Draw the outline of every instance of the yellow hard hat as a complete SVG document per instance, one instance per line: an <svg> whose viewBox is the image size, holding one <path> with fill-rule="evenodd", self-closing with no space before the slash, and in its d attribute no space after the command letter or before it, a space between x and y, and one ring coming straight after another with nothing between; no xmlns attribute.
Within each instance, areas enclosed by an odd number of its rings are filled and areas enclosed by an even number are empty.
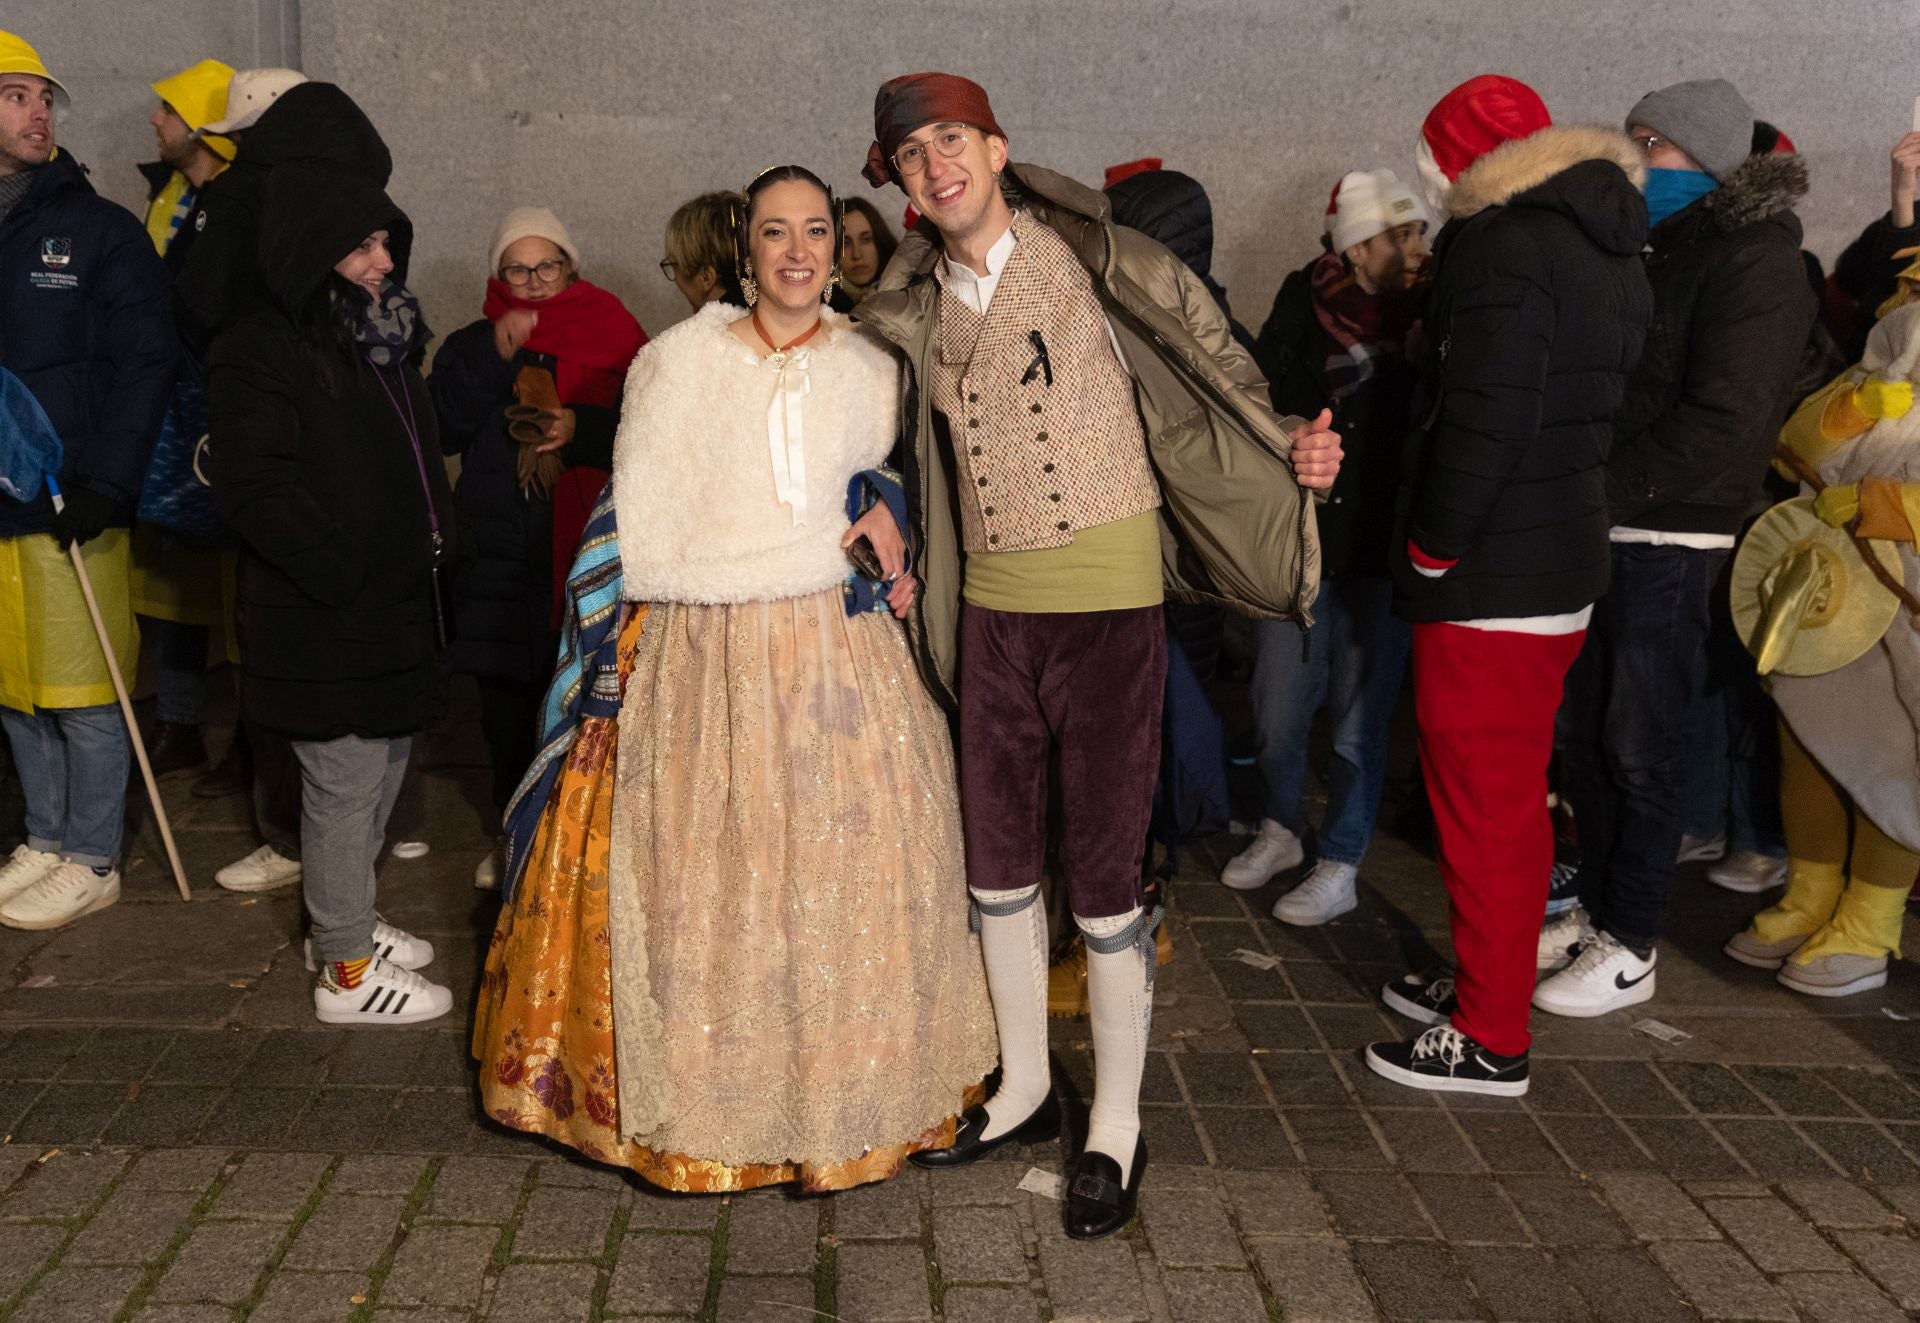
<svg viewBox="0 0 1920 1323"><path fill-rule="evenodd" d="M228 88L235 72L232 67L218 60L207 59L168 78L152 84L152 88L162 101L172 108L209 148L225 159L232 160L236 146L230 139L201 133L206 125L220 121L226 116Z"/></svg>
<svg viewBox="0 0 1920 1323"><path fill-rule="evenodd" d="M64 111L71 106L71 96L65 87L49 73L35 49L24 40L11 32L0 31L0 74L24 74L36 76L47 81L52 86L55 105L58 110Z"/></svg>

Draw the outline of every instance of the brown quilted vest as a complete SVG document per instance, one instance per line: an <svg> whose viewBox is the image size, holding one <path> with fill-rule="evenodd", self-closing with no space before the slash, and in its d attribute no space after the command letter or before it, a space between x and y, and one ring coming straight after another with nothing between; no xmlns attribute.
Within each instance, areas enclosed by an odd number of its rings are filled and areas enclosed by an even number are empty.
<svg viewBox="0 0 1920 1323"><path fill-rule="evenodd" d="M1068 245L1046 226L1019 212L1012 225L1017 241L984 317L942 290L937 352L931 378L933 407L947 418L958 467L963 544L970 554L1067 546L1078 529L1104 524L1159 507L1160 492L1147 460L1145 435L1128 373L1116 356L1091 278ZM1043 365L1034 333L1047 349Z"/></svg>

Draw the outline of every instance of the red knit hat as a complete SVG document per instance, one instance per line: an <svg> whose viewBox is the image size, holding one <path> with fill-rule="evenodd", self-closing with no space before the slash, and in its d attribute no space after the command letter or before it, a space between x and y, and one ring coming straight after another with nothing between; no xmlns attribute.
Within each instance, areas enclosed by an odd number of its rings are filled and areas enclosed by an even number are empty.
<svg viewBox="0 0 1920 1323"><path fill-rule="evenodd" d="M1421 135L1446 178L1451 182L1482 155L1507 141L1523 138L1551 125L1551 116L1537 93L1521 81L1499 75L1484 74L1464 82L1442 97L1425 119Z"/></svg>
<svg viewBox="0 0 1920 1323"><path fill-rule="evenodd" d="M863 174L874 188L894 181L891 158L902 140L919 127L942 120L974 125L1003 140L1007 136L996 122L986 91L978 84L962 76L933 72L899 76L883 84L874 99L875 140L870 146Z"/></svg>

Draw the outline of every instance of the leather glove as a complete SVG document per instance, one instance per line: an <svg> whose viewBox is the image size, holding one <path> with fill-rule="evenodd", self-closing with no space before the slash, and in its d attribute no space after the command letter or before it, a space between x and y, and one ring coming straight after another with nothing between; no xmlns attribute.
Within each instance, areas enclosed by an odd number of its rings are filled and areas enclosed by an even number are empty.
<svg viewBox="0 0 1920 1323"><path fill-rule="evenodd" d="M518 405L558 415L563 406L558 394L553 373L545 366L529 363L519 369L513 386Z"/></svg>
<svg viewBox="0 0 1920 1323"><path fill-rule="evenodd" d="M1853 391L1853 402L1859 410L1871 419L1877 420L1902 418L1912 409L1914 401L1914 385L1906 381L1887 381L1875 376L1869 376Z"/></svg>
<svg viewBox="0 0 1920 1323"><path fill-rule="evenodd" d="M54 515L52 530L63 551L75 543L83 544L101 535L110 527L119 511L116 503L107 497L75 483L64 491L64 508Z"/></svg>

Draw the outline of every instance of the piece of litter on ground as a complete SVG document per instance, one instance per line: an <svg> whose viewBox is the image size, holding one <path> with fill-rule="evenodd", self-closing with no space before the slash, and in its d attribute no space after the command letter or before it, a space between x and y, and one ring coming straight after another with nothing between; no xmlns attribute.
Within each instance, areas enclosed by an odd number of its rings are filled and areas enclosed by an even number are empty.
<svg viewBox="0 0 1920 1323"><path fill-rule="evenodd" d="M412 859L426 856L431 851L428 843L423 841L407 840L397 843L393 848L392 853L394 857L402 859Z"/></svg>
<svg viewBox="0 0 1920 1323"><path fill-rule="evenodd" d="M1050 1173L1036 1167L1030 1167L1017 1186L1019 1190L1029 1192L1057 1201L1063 1200L1066 1189L1065 1177Z"/></svg>
<svg viewBox="0 0 1920 1323"><path fill-rule="evenodd" d="M1631 1029L1668 1044L1679 1044L1690 1040L1694 1036L1688 1032L1654 1019L1644 1019L1633 1024Z"/></svg>
<svg viewBox="0 0 1920 1323"><path fill-rule="evenodd" d="M23 979L19 985L21 988L32 989L53 986L56 981L56 976L49 974L39 974Z"/></svg>
<svg viewBox="0 0 1920 1323"><path fill-rule="evenodd" d="M243 980L228 981L228 987L235 989L246 989L250 987L249 983Z"/></svg>
<svg viewBox="0 0 1920 1323"><path fill-rule="evenodd" d="M58 1155L63 1151L58 1147L54 1147L41 1154L35 1161L35 1165L43 1165Z"/></svg>
<svg viewBox="0 0 1920 1323"><path fill-rule="evenodd" d="M1890 1007L1881 1007L1882 1014L1893 1021L1907 1022L1911 1017L1895 1011Z"/></svg>
<svg viewBox="0 0 1920 1323"><path fill-rule="evenodd" d="M365 1303L368 1297L363 1293L354 1293L350 1298L350 1303L357 1306Z"/></svg>
<svg viewBox="0 0 1920 1323"><path fill-rule="evenodd" d="M1269 955L1244 948L1239 948L1230 953L1230 958L1246 965L1260 969L1271 970L1278 967L1280 962L1278 957Z"/></svg>

